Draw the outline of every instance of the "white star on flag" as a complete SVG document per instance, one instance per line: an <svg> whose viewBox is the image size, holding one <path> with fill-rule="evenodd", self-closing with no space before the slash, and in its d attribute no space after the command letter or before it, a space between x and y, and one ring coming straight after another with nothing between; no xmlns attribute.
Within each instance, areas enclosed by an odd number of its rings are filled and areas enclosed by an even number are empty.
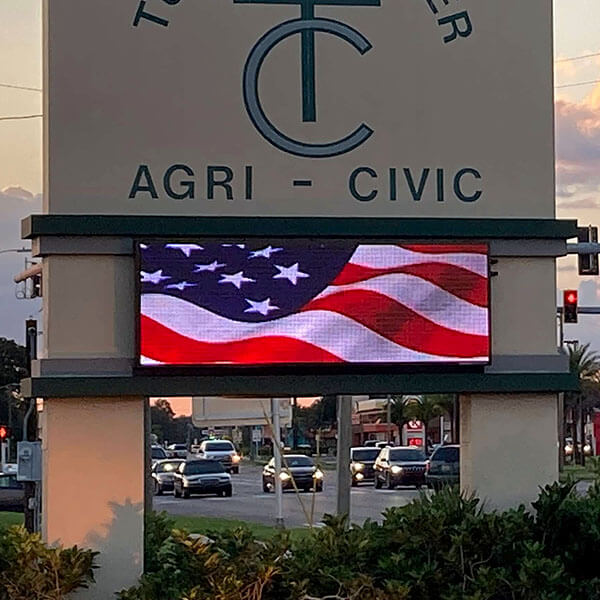
<svg viewBox="0 0 600 600"><path fill-rule="evenodd" d="M238 289L240 289L242 284L248 282L255 282L254 279L244 277L243 270L237 273L232 275L223 274L221 275L222 279L218 282L219 284L226 283L231 283Z"/></svg>
<svg viewBox="0 0 600 600"><path fill-rule="evenodd" d="M264 257L268 259L271 258L271 254L278 252L283 250L283 248L274 248L270 245L267 247L256 251L252 251L249 257L250 258Z"/></svg>
<svg viewBox="0 0 600 600"><path fill-rule="evenodd" d="M141 280L142 283L148 283L159 284L161 281L171 279L171 276L163 276L163 271L162 269L153 273L149 273L142 271L141 272L142 279Z"/></svg>
<svg viewBox="0 0 600 600"><path fill-rule="evenodd" d="M165 286L165 289L177 289L183 292L186 288L191 287L196 287L197 285L198 284L194 284L184 281L179 283L171 284Z"/></svg>
<svg viewBox="0 0 600 600"><path fill-rule="evenodd" d="M140 248L143 250L149 249L148 248L149 246L145 244L140 244Z"/></svg>
<svg viewBox="0 0 600 600"><path fill-rule="evenodd" d="M219 268L226 266L224 263L219 263L216 260L209 264L196 264L195 266L196 268L194 272L197 273L208 271L211 272L215 272Z"/></svg>
<svg viewBox="0 0 600 600"><path fill-rule="evenodd" d="M293 285L297 285L297 280L303 278L309 278L310 276L306 273L299 270L299 263L295 263L295 264L288 267L276 265L275 266L280 272L272 277L275 279L286 279L292 283Z"/></svg>
<svg viewBox="0 0 600 600"><path fill-rule="evenodd" d="M250 304L249 308L245 309L244 313L259 313L264 316L267 316L270 311L277 310L280 308L270 304L271 299L268 298L263 301L255 301L248 299L245 300Z"/></svg>
<svg viewBox="0 0 600 600"><path fill-rule="evenodd" d="M190 257L192 251L197 250L203 250L202 246L195 244L176 244L167 244L166 247L171 249L180 250L186 257Z"/></svg>

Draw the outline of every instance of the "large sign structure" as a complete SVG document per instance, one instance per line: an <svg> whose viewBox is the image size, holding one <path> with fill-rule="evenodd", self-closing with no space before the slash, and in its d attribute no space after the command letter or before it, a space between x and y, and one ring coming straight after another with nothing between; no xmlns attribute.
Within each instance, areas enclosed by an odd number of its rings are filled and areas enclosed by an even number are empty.
<svg viewBox="0 0 600 600"><path fill-rule="evenodd" d="M552 0L101 0L45 0L44 212L25 221L24 233L43 262L44 347L22 389L25 395L45 398L42 425L44 456L43 530L46 540L95 547L102 562L91 598L102 600L133 584L143 570L144 410L146 396L219 396L272 397L335 394L347 418L351 395L460 393L461 485L499 508L526 503L557 476L556 394L576 385L556 344L555 258L566 253L566 239L577 235L576 223L554 221ZM107 447L118 459L106 470ZM340 428L340 439L350 443L350 428Z"/></svg>
<svg viewBox="0 0 600 600"><path fill-rule="evenodd" d="M47 2L47 64L46 209L51 213L272 216L329 216L554 217L551 16L549 0L506 0L500 4L475 0L204 0L196 3L177 0L131 0L85 3L68 0Z"/></svg>

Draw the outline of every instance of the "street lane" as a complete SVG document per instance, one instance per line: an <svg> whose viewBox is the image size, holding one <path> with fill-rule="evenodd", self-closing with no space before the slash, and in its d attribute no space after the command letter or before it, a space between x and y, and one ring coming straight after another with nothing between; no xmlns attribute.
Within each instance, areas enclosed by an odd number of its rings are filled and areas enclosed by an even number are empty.
<svg viewBox="0 0 600 600"><path fill-rule="evenodd" d="M193 497L187 500L174 498L171 494L154 497L154 510L163 511L176 515L220 517L274 525L276 505L274 493L263 493L261 479L262 467L243 464L239 475L232 475L234 493L232 498L218 498L213 496ZM300 498L293 492L285 492L283 498L284 516L286 527L302 527L309 521L306 515L314 514L313 522L320 522L325 514L335 514L336 494L335 484L336 476L334 471L325 470L324 491L318 494L300 493ZM379 520L383 511L388 508L403 505L418 497L419 493L415 488L399 488L391 491L385 490L375 490L371 482L352 489L351 502L351 522L362 524L366 519ZM314 511L312 507L314 495ZM304 503L304 511L300 503Z"/></svg>

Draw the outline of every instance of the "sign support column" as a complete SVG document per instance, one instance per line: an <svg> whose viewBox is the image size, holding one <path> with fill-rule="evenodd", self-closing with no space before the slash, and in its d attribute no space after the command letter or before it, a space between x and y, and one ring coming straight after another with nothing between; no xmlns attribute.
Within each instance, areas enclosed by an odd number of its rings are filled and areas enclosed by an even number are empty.
<svg viewBox="0 0 600 600"><path fill-rule="evenodd" d="M337 396L337 403L338 436L337 441L337 497L336 512L338 516L347 515L350 517L351 497L350 449L352 442L352 396Z"/></svg>

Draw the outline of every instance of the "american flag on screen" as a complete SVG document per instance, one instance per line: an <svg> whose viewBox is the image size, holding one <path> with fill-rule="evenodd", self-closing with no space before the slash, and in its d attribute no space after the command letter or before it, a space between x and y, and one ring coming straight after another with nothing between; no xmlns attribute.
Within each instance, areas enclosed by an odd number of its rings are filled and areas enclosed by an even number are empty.
<svg viewBox="0 0 600 600"><path fill-rule="evenodd" d="M254 365L278 363L487 363L490 351L487 246L480 244L431 245L417 244L359 244L342 240L314 241L199 240L195 242L140 244L141 270L140 362L144 365Z"/></svg>

